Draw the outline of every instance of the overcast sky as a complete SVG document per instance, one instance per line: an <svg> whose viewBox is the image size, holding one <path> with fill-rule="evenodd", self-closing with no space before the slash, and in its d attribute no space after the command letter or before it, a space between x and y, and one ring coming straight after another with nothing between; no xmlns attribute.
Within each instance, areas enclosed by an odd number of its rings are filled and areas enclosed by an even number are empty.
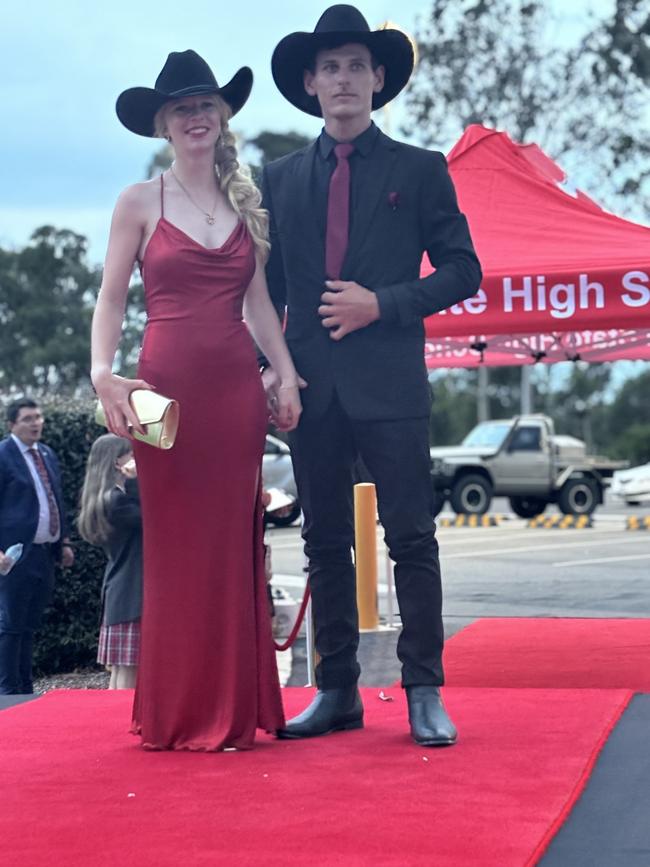
<svg viewBox="0 0 650 867"><path fill-rule="evenodd" d="M239 3L198 0L171 3L166 0L110 0L96 5L84 0L3 0L0 22L0 101L3 121L0 142L0 246L22 246L36 227L47 222L88 236L91 262L103 260L111 210L121 188L144 177L146 164L160 143L131 134L118 122L113 108L118 94L129 86L152 86L169 51L193 48L209 62L220 83L226 83L241 65L251 65L256 76L252 96L232 127L249 138L264 129L279 131L295 130L316 136L321 123L296 110L279 95L270 76L270 56L279 39L295 30L312 31L326 3L309 0L243 0ZM426 0L365 0L358 4L373 28L389 19L414 32L418 15L425 15L430 5ZM563 16L558 39L584 29L587 8L610 12L614 0L552 0ZM397 120L400 112L399 98L394 105Z"/></svg>

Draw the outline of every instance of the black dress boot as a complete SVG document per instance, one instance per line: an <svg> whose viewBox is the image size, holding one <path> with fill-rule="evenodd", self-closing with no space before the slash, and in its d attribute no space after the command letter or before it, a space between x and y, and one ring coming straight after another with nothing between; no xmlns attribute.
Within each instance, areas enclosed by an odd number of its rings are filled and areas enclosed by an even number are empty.
<svg viewBox="0 0 650 867"><path fill-rule="evenodd" d="M440 696L439 688L435 686L423 685L406 687L410 726L412 738L420 746L446 746L454 744L457 738L457 731L445 709Z"/></svg>
<svg viewBox="0 0 650 867"><path fill-rule="evenodd" d="M350 687L319 690L310 705L300 714L287 722L285 728L277 731L277 738L286 739L307 738L344 730L363 728L363 707L358 689L355 685Z"/></svg>

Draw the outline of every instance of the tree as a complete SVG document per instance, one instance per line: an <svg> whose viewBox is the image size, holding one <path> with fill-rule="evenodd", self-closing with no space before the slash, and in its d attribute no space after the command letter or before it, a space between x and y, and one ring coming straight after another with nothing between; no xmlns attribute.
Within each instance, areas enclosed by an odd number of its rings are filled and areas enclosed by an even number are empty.
<svg viewBox="0 0 650 867"><path fill-rule="evenodd" d="M129 288L121 337L116 356L115 369L123 375L135 377L141 342L146 320L144 293L144 287L142 281L138 280L133 282Z"/></svg>
<svg viewBox="0 0 650 867"><path fill-rule="evenodd" d="M448 445L460 443L462 439L476 423L476 395L472 380L472 375L464 371L446 371L433 374L430 378L433 397L430 420L430 439L432 445Z"/></svg>
<svg viewBox="0 0 650 867"><path fill-rule="evenodd" d="M75 385L89 373L89 336L93 302L100 282L100 270L89 266L86 261L87 242L84 237L66 229L58 230L51 226L43 226L32 234L29 244L18 252L0 250L0 385L3 389L33 387L65 389Z"/></svg>
<svg viewBox="0 0 650 867"><path fill-rule="evenodd" d="M95 302L101 279L101 268L89 266L86 258L87 238L70 230L44 226L35 230L26 246L17 252L0 249L0 389L6 393L28 389L61 393L71 392L89 382L90 356L90 325ZM142 329L142 286L137 284L132 287L127 306L123 336L118 357L118 369L124 369L133 362Z"/></svg>
<svg viewBox="0 0 650 867"><path fill-rule="evenodd" d="M259 152L261 157L260 165L264 165L279 158L302 148L309 144L311 139L303 134L293 131L282 133L278 133L270 131L263 131L254 138L248 140L247 144L254 146Z"/></svg>
<svg viewBox="0 0 650 867"><path fill-rule="evenodd" d="M616 0L613 15L597 21L571 55L572 75L568 83L567 97L574 109L566 114L566 134L569 144L562 154L564 166L576 180L595 193L612 211L638 219L646 219L650 213L650 116L647 109L650 99L650 0Z"/></svg>
<svg viewBox="0 0 650 867"><path fill-rule="evenodd" d="M310 138L299 133L295 132L278 133L270 131L263 131L254 138L249 140L247 144L255 148L259 155L259 161L253 162L249 164L254 181L259 185L261 183L262 169L266 164L304 147L310 142Z"/></svg>
<svg viewBox="0 0 650 867"><path fill-rule="evenodd" d="M452 146L468 124L480 123L507 131L516 141L537 143L564 167L577 185L593 192L595 197L614 210L640 218L650 213L650 119L647 107L650 101L650 0L616 0L613 15L585 21L586 35L570 48L560 48L552 41L559 25L545 0L433 0L426 23L417 35L420 62L406 96L411 117L405 131L416 135L425 145Z"/></svg>
<svg viewBox="0 0 650 867"><path fill-rule="evenodd" d="M464 0L460 3L447 0L433 0L427 22L417 35L419 62L406 95L410 118L406 131L417 136L426 145L452 145L468 124L479 123L507 130L516 139L522 141L534 138L541 143L547 133L548 106L557 102L567 61L558 48L548 47L545 35L550 20L546 4L537 0Z"/></svg>
<svg viewBox="0 0 650 867"><path fill-rule="evenodd" d="M259 183L261 175L261 168L267 163L306 146L309 142L310 138L299 133L291 131L283 133L279 133L271 131L263 131L254 138L247 140L241 140L238 144L240 151L251 145L257 152L259 159L248 164L255 182ZM147 167L147 179L153 178L170 167L174 157L173 148L166 142L153 156Z"/></svg>
<svg viewBox="0 0 650 867"><path fill-rule="evenodd" d="M544 411L554 419L556 431L563 434L569 434L585 441L588 452L596 450L606 451L607 435L600 422L606 405L606 401L611 379L611 363L578 363L574 364L560 389L552 391L548 387L544 395Z"/></svg>
<svg viewBox="0 0 650 867"><path fill-rule="evenodd" d="M152 179L162 173L170 167L174 158L174 153L173 149L169 143L165 142L154 154L147 166L146 173L146 179Z"/></svg>
<svg viewBox="0 0 650 867"><path fill-rule="evenodd" d="M650 403L647 396L650 392L650 369L625 381L599 420L599 444L612 456L629 460L633 464L650 462Z"/></svg>

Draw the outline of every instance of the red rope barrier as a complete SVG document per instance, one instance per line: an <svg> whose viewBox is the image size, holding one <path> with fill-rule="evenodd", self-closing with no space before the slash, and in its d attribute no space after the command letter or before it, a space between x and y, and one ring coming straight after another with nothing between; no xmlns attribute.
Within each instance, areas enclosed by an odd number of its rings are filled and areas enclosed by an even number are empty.
<svg viewBox="0 0 650 867"><path fill-rule="evenodd" d="M310 595L310 590L309 585L307 582L303 597L297 617L293 627L287 639L282 645L274 641L275 650L280 652L285 651L291 647L295 641L303 621L306 611Z"/></svg>

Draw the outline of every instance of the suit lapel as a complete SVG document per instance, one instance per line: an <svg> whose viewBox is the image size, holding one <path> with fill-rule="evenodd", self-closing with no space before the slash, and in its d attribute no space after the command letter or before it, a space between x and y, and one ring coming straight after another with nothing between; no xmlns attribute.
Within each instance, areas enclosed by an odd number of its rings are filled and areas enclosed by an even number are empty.
<svg viewBox="0 0 650 867"><path fill-rule="evenodd" d="M33 491L36 500L38 497L33 477L26 463L26 459L33 460L30 458L25 458L16 444L12 437L8 437L8 452L10 461L11 461L18 476L22 477L25 482L29 484ZM63 512L58 479L46 450L37 444L38 451L43 459L48 475L54 496L58 506L60 516L63 516Z"/></svg>
<svg viewBox="0 0 650 867"><path fill-rule="evenodd" d="M319 140L317 139L305 150L295 174L296 185L289 193L294 201L288 200L287 206L297 219L294 228L298 237L305 238L311 234L323 244L326 229L325 222L325 214L321 213L319 209L314 207L315 196L313 187L314 177L313 167Z"/></svg>
<svg viewBox="0 0 650 867"><path fill-rule="evenodd" d="M21 477L27 482L34 487L33 479L25 460L19 448L12 437L9 437L7 446L9 458L14 467L16 474Z"/></svg>
<svg viewBox="0 0 650 867"><path fill-rule="evenodd" d="M375 146L370 154L365 159L370 163L367 167L366 178L377 179L374 183L365 182L352 223L352 227L344 264L344 270L354 266L356 254L369 231L377 208L382 201L386 203L391 184L392 173L396 163L397 151L396 143L379 131Z"/></svg>

